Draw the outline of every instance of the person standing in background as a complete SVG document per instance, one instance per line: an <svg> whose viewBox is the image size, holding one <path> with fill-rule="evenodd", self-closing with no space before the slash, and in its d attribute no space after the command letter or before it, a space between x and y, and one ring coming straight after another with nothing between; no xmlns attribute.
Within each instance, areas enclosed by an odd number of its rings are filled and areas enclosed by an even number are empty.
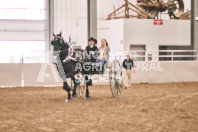
<svg viewBox="0 0 198 132"><path fill-rule="evenodd" d="M130 54L126 54L126 58L123 62L123 67L126 71L125 75L126 79L125 88L127 89L131 88L131 82L132 68L134 67L134 63L132 59L130 59ZM135 73L135 70L132 71Z"/></svg>

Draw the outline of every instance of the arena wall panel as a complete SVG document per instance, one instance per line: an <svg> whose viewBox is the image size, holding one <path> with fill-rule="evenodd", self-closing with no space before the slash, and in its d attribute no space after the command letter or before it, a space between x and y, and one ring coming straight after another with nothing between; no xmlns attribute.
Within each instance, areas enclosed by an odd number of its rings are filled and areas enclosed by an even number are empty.
<svg viewBox="0 0 198 132"><path fill-rule="evenodd" d="M164 69L162 70L164 71L155 71L153 70L149 71L149 69L151 62L145 64L148 64L148 71L144 70L143 67L138 68L139 70L134 73L136 74L132 73L132 83L163 83L172 82L172 62L160 62L160 68ZM154 64L157 68L157 63L159 62L154 62L156 63L151 63ZM144 62L136 62L136 66L138 65L137 63L146 63ZM137 71L137 68L136 69Z"/></svg>
<svg viewBox="0 0 198 132"><path fill-rule="evenodd" d="M4 64L0 64L0 87L18 87L22 86L22 84L24 78L24 86L26 87L30 86L35 87L39 86L44 87L50 86L49 87L61 86L63 85L62 80L60 77L54 64ZM132 74L132 83L160 83L181 82L198 82L198 66L197 68L198 62L196 61L192 61L188 62L135 62L137 72ZM108 84L108 81L105 82L98 81L96 80L100 78L97 75L93 78L97 79L92 83L97 84ZM144 63L148 64L148 68L146 71L145 68L139 67L138 69L138 63ZM39 82L39 75L43 72L48 74L47 76L43 75L43 82ZM157 67L157 64L160 64L160 70L158 71L157 72L155 68L148 69L151 67L151 64ZM104 75L102 76L106 78L105 80L109 80L108 79L108 76ZM67 79L69 85L71 84L70 79ZM22 78L22 72L23 73L23 80ZM42 69L44 66L44 72Z"/></svg>
<svg viewBox="0 0 198 132"><path fill-rule="evenodd" d="M174 79L173 77L173 82L194 82L198 81L198 62L174 62L173 69L174 69L173 71Z"/></svg>
<svg viewBox="0 0 198 132"><path fill-rule="evenodd" d="M56 68L54 64L24 64L23 68L24 78L24 86L62 86L63 84L58 73ZM46 66L46 70L43 72L48 73L49 73L49 77L44 77L44 82L39 82L38 78L41 71L42 66ZM56 74L54 77L52 70L53 70L57 73ZM58 77L58 82L56 82L55 78ZM55 69L53 69L49 66L51 66Z"/></svg>
<svg viewBox="0 0 198 132"><path fill-rule="evenodd" d="M4 63L6 64L0 64L0 87L16 87L21 86L22 78L22 64L10 64Z"/></svg>

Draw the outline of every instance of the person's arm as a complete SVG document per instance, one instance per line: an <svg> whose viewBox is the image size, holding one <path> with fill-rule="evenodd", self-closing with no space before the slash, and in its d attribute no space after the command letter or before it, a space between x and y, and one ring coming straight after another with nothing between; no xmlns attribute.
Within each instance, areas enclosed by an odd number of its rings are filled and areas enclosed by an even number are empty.
<svg viewBox="0 0 198 132"><path fill-rule="evenodd" d="M123 66L122 64L123 68L125 68L125 59L123 62Z"/></svg>
<svg viewBox="0 0 198 132"><path fill-rule="evenodd" d="M97 58L99 55L99 51L97 47L95 45L95 52L94 53Z"/></svg>
<svg viewBox="0 0 198 132"><path fill-rule="evenodd" d="M87 52L89 52L89 46L87 46L86 49Z"/></svg>
<svg viewBox="0 0 198 132"><path fill-rule="evenodd" d="M95 51L98 51L98 49L95 45Z"/></svg>
<svg viewBox="0 0 198 132"><path fill-rule="evenodd" d="M87 58L90 59L91 58L90 49L88 45L86 48L86 55L90 57Z"/></svg>
<svg viewBox="0 0 198 132"><path fill-rule="evenodd" d="M135 69L133 69L135 67L134 64L133 60L131 58L132 67L134 73L135 73Z"/></svg>
<svg viewBox="0 0 198 132"><path fill-rule="evenodd" d="M110 49L111 48L107 47L107 50L106 57L108 61L110 57Z"/></svg>
<svg viewBox="0 0 198 132"><path fill-rule="evenodd" d="M132 67L134 67L134 63L132 59L131 60Z"/></svg>

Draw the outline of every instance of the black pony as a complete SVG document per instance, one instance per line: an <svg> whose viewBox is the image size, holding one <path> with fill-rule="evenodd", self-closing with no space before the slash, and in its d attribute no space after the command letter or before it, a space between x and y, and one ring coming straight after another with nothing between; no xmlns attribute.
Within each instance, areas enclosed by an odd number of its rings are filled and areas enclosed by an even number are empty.
<svg viewBox="0 0 198 132"><path fill-rule="evenodd" d="M84 75L86 84L86 95L85 99L86 99L90 98L89 93L88 86L91 85L92 85L92 81L89 79L88 78L89 73L90 75L90 71L76 69L76 66L80 64L80 65L84 65L89 60L85 57L81 58L77 58L77 53L82 53L82 55L85 51L81 49L75 49L73 52L72 59L67 57L69 56L69 54L70 46L64 41L62 37L62 33L56 35L54 34L53 33L54 39L51 43L54 47L54 54L57 58L57 68L61 77L63 80L63 89L67 91L68 93L68 99L66 99L66 103L67 101L71 101L71 97L70 90L71 92L72 88L70 88L66 80L66 78L71 78L74 84L73 92L72 96L75 97L76 97L76 91L77 83L76 78L75 76L80 72Z"/></svg>

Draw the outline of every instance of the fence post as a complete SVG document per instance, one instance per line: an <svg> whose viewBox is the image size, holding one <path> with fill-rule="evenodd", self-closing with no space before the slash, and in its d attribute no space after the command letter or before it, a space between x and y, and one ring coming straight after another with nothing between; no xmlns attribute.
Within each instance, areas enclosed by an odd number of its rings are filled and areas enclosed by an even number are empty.
<svg viewBox="0 0 198 132"><path fill-rule="evenodd" d="M198 60L198 51L196 51L197 53L197 62Z"/></svg>
<svg viewBox="0 0 198 132"><path fill-rule="evenodd" d="M22 70L21 68L22 74L21 72L22 75L22 77L21 80L22 78L21 83L21 87L24 87L24 80L23 67L24 62L23 53L22 54L21 62L22 64Z"/></svg>
<svg viewBox="0 0 198 132"><path fill-rule="evenodd" d="M145 62L148 62L148 52L147 51L143 52L145 53Z"/></svg>
<svg viewBox="0 0 198 132"><path fill-rule="evenodd" d="M172 83L174 79L173 80L174 75L173 77L174 67L173 63L174 59L174 54L173 50L171 51L172 55Z"/></svg>

